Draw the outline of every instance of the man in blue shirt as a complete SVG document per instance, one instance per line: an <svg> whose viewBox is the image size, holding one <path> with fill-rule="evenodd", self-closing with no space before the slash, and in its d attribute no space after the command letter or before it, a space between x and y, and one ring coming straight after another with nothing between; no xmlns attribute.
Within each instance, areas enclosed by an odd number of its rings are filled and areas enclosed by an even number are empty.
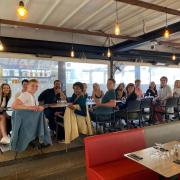
<svg viewBox="0 0 180 180"><path fill-rule="evenodd" d="M107 84L107 88L109 90L105 93L104 97L103 97L101 102L98 100L96 100L96 105L95 109L91 114L91 119L94 121L99 120L97 121L101 121L103 122L105 120L109 119L113 111L113 109L116 105L116 101L115 84L115 80L113 79L108 79Z"/></svg>
<svg viewBox="0 0 180 180"><path fill-rule="evenodd" d="M116 100L115 85L115 80L111 78L109 79L108 79L107 83L107 87L108 91L105 93L104 97L103 97L101 102L98 100L96 100L96 103L97 109L100 108L103 110L103 106L104 107L108 108L107 107L111 109L116 106Z"/></svg>
<svg viewBox="0 0 180 180"><path fill-rule="evenodd" d="M57 103L57 101L64 100L66 100L66 97L61 89L61 82L59 80L55 80L54 83L54 87L50 89L47 89L40 94L38 98L39 104L41 105ZM49 121L49 126L52 131L55 131L56 129L56 124L54 118L54 116L55 112L60 111L60 109L54 108L46 108L44 111L45 115Z"/></svg>

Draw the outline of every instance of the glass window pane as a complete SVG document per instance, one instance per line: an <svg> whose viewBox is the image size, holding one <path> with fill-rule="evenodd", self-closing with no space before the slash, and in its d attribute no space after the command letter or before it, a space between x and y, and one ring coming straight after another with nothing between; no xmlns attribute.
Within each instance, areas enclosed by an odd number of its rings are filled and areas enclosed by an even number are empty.
<svg viewBox="0 0 180 180"><path fill-rule="evenodd" d="M92 96L92 84L96 82L100 84L101 88L105 91L106 91L106 83L108 75L108 65L104 64L97 64L85 63L81 63L75 62L77 63L71 62L66 62L66 92L67 96L71 96L73 92L72 86L73 84L74 83L78 81L82 82L87 83L88 86L87 91L88 95Z"/></svg>
<svg viewBox="0 0 180 180"><path fill-rule="evenodd" d="M123 65L121 65L117 71L116 69L115 75L115 77L114 75L117 84L122 83L120 82L124 82L127 86L128 83L134 83L135 79L135 66Z"/></svg>
<svg viewBox="0 0 180 180"><path fill-rule="evenodd" d="M51 88L55 79L58 79L58 62L54 61L42 60L26 59L8 58L0 58L0 83L6 82L7 83L11 86L12 92L12 97L10 100L9 104L11 104L14 99L15 94L21 90L21 81L24 79L29 79L36 78L40 82L40 86L37 93L36 92L36 97L44 90L48 88Z"/></svg>

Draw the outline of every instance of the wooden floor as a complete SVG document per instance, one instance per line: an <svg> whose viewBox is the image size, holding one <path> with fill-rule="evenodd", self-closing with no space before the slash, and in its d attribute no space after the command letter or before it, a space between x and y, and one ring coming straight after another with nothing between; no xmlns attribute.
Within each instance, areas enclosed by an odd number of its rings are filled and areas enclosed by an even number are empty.
<svg viewBox="0 0 180 180"><path fill-rule="evenodd" d="M54 152L47 154L43 154L27 158L14 160L7 163L4 162L4 165L1 164L0 171L0 179L12 180L15 179L19 180L23 179L39 179L56 180L54 179L61 180L85 180L85 168L84 155L84 151L82 147L76 147L78 148L73 148L66 153L65 151L58 152Z"/></svg>

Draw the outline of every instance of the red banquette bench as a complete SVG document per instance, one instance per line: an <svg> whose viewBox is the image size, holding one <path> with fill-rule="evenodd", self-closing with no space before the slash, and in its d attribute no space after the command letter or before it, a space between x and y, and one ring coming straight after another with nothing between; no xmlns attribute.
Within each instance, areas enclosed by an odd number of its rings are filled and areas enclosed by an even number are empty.
<svg viewBox="0 0 180 180"><path fill-rule="evenodd" d="M136 129L134 130L124 131L106 134L93 136L85 138L85 157L86 161L87 179L90 180L154 180L159 179L159 175L141 165L126 158L124 154L146 148L144 136L144 129Z"/></svg>

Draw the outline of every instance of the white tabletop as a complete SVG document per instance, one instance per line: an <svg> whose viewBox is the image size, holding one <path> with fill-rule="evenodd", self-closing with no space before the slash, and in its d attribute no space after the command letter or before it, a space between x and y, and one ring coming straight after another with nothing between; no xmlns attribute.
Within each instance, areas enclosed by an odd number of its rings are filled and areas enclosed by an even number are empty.
<svg viewBox="0 0 180 180"><path fill-rule="evenodd" d="M178 141L173 141L163 145L163 148L167 149L169 151L163 152L158 150L153 147L148 148L134 152L126 154L124 156L146 167L163 176L167 178L173 177L174 176L180 174L180 164L177 164L173 162L176 159L173 152L174 152L173 149L174 145L179 145L180 147L180 142ZM135 159L128 156L128 155L133 154L143 158L142 160L135 160ZM180 159L180 155L179 153L179 157Z"/></svg>

